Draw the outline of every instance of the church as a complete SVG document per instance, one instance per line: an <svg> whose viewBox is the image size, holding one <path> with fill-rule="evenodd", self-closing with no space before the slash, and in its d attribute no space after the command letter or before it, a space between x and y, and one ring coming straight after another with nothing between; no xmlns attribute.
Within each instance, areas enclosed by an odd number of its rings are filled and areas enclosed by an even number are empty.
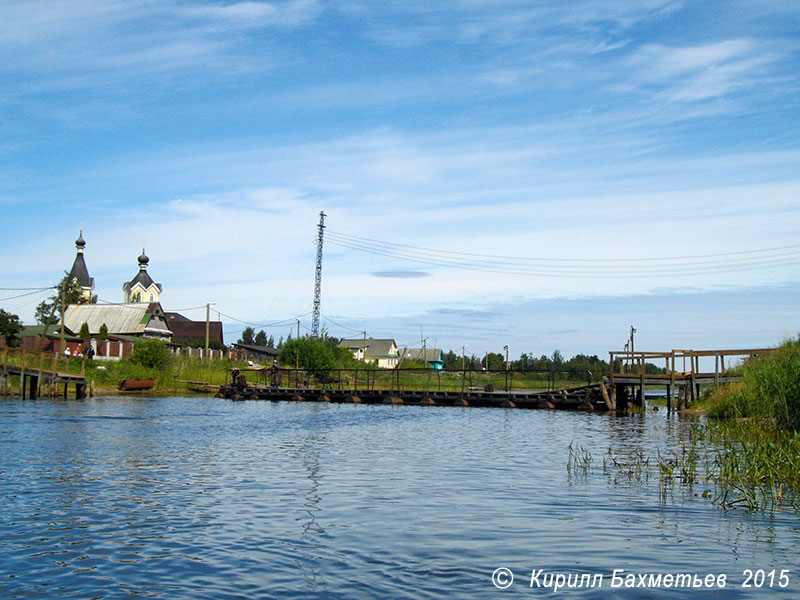
<svg viewBox="0 0 800 600"><path fill-rule="evenodd" d="M94 279L89 276L84 256L84 251L86 243L83 237L81 228L78 239L75 241L76 249L76 255L71 269L68 274L69 280L74 280L78 282L81 288L81 297L83 301L91 302L93 298L94 288Z"/></svg>
<svg viewBox="0 0 800 600"><path fill-rule="evenodd" d="M73 335L77 335L85 322L92 337L97 337L103 324L109 335L117 339L148 337L154 337L170 343L178 332L181 343L201 343L205 341L206 321L193 321L177 313L166 313L161 306L162 285L154 281L148 272L149 260L144 248L138 258L138 271L131 280L123 284L123 302L119 304L109 303L98 303L94 291L94 279L90 277L85 258L85 242L82 229L75 243L77 251L69 277L78 281L81 287L81 302L67 307L64 313L64 327ZM210 322L211 339L223 344L222 322ZM175 324L177 332L173 331L171 324Z"/></svg>
<svg viewBox="0 0 800 600"><path fill-rule="evenodd" d="M126 282L123 286L124 298L123 302L127 303L156 302L160 302L160 297L162 290L161 284L155 283L148 273L147 270L149 259L143 247L142 253L138 258L139 270L135 277L129 282Z"/></svg>

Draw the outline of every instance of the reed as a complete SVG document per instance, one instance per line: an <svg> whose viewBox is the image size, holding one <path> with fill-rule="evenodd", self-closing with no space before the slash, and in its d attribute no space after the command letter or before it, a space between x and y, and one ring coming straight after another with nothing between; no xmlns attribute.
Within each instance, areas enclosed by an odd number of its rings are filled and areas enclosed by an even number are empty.
<svg viewBox="0 0 800 600"><path fill-rule="evenodd" d="M768 420L773 420L781 429L800 430L800 339L786 340L775 352L748 360L742 367L742 379L734 384L721 387L713 391L707 401L706 411L709 416L724 419L737 419L746 418Z"/></svg>
<svg viewBox="0 0 800 600"><path fill-rule="evenodd" d="M585 477L589 475L593 460L589 451L579 444L575 445L573 440L568 447L567 471L569 476L578 475Z"/></svg>
<svg viewBox="0 0 800 600"><path fill-rule="evenodd" d="M755 420L716 421L692 428L688 437L678 442L678 447L650 457L637 447L625 453L609 449L602 461L602 473L614 483L638 483L646 486L651 477L658 477L658 492L660 503L667 503L676 491L709 499L722 508L744 508L748 510L770 512L788 509L800 512L800 470L796 469L800 461L800 433ZM580 475L587 478L591 473L592 460L590 453L574 441L568 448L567 470L570 476Z"/></svg>
<svg viewBox="0 0 800 600"><path fill-rule="evenodd" d="M800 510L800 471L796 468L800 461L800 432L749 421L719 423L711 429L713 437L719 441L720 447L712 467L716 484L716 501L725 507L744 506L752 510L780 510L786 507Z"/></svg>
<svg viewBox="0 0 800 600"><path fill-rule="evenodd" d="M603 460L603 473L607 475L613 475L615 479L623 478L629 481L646 481L651 477L650 457L645 455L643 450L636 448L631 450L629 454L623 455L615 453L610 446Z"/></svg>

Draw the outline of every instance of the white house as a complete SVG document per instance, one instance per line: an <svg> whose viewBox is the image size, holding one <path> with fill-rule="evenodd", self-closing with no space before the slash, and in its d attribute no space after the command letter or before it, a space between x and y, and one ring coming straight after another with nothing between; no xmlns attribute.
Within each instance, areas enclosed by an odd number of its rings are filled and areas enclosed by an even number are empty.
<svg viewBox="0 0 800 600"><path fill-rule="evenodd" d="M348 348L353 354L356 359L376 363L379 368L396 368L400 359L400 354L397 345L393 339L375 339L370 337L365 339L364 338L348 340L342 340L338 346Z"/></svg>

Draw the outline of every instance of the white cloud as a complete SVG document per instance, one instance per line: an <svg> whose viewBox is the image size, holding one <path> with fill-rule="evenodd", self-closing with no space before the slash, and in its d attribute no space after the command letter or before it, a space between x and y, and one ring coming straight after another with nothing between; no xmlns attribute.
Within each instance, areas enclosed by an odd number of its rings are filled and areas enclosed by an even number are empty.
<svg viewBox="0 0 800 600"><path fill-rule="evenodd" d="M752 40L736 39L696 46L680 47L669 47L651 44L643 46L626 62L636 70L636 79L645 90L652 85L661 96L676 102L697 102L726 96L744 89L765 85L772 76L770 66L777 61L778 55Z"/></svg>
<svg viewBox="0 0 800 600"><path fill-rule="evenodd" d="M221 29L236 28L257 28L276 25L283 26L296 26L307 22L318 16L320 9L317 0L292 0L284 2L244 1L228 4L205 4L175 5L168 7L176 16L202 18L214 23L216 27Z"/></svg>

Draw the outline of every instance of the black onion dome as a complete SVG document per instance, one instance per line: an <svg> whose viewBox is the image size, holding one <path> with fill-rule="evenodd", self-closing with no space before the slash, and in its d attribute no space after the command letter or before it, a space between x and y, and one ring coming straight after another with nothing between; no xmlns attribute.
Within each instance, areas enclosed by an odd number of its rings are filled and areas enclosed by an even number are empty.
<svg viewBox="0 0 800 600"><path fill-rule="evenodd" d="M145 254L144 249L143 250L142 254L138 257L138 261L140 265L145 266L149 263L149 259L147 255Z"/></svg>
<svg viewBox="0 0 800 600"><path fill-rule="evenodd" d="M75 242L77 248L81 248L81 249L85 247L86 243L83 237L82 236L82 230L81 230L78 238Z"/></svg>

